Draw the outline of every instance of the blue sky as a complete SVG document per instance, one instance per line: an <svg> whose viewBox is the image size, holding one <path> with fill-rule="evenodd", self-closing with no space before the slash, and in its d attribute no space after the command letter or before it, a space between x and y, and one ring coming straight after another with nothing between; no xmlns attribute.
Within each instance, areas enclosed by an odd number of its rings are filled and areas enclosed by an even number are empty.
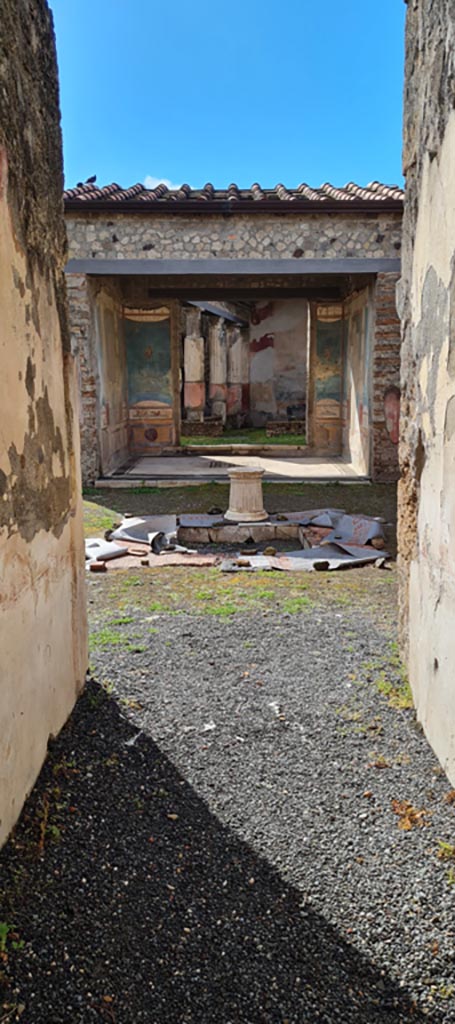
<svg viewBox="0 0 455 1024"><path fill-rule="evenodd" d="M198 1L196 5L179 0L169 3L139 0L49 0L55 19L60 76L66 186L96 173L98 185L116 181L123 186L156 179L199 187L210 181L222 188L235 181L244 188L255 181L268 188L280 182L292 188L303 180L316 187L326 181L339 186L350 180L365 184L373 179L401 183L401 126L405 3L400 0L283 0L270 4L263 0Z"/></svg>

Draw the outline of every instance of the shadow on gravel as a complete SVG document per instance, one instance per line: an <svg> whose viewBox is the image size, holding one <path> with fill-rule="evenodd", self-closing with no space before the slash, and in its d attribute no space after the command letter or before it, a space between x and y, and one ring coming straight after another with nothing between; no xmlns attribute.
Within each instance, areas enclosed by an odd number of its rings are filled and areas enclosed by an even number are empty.
<svg viewBox="0 0 455 1024"><path fill-rule="evenodd" d="M14 835L0 855L0 921L11 923L0 968L0 1019L28 1024L87 1024L91 1021L131 1024L144 1021L154 1024L299 1024L317 1022L384 1024L423 1020L394 982L358 954L321 916L302 907L299 892L285 884L267 862L222 825L148 736L139 735L98 685L91 681L51 752Z"/></svg>

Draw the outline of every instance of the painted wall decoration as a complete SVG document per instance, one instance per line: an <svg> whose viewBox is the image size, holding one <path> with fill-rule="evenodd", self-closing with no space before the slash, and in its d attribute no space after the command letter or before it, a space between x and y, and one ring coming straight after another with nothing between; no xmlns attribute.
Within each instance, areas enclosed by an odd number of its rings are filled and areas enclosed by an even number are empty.
<svg viewBox="0 0 455 1024"><path fill-rule="evenodd" d="M255 305L251 312L249 353L250 397L250 416L253 424L260 425L270 419L286 420L305 417L308 352L308 303L302 299L286 299Z"/></svg>
<svg viewBox="0 0 455 1024"><path fill-rule="evenodd" d="M339 418L341 413L342 383L343 318L322 320L319 309L316 330L316 361L315 384L315 411L318 418Z"/></svg>
<svg viewBox="0 0 455 1024"><path fill-rule="evenodd" d="M109 294L102 289L97 296L96 317L97 328L98 388L100 423L100 465L103 473L109 473L125 462L128 456L128 417L125 352L122 316L120 307Z"/></svg>
<svg viewBox="0 0 455 1024"><path fill-rule="evenodd" d="M128 315L125 319L125 333L128 385L128 397L130 406L142 402L159 402L172 407L170 327L169 311L164 310L158 319L158 314L147 313L147 319L140 315L134 316Z"/></svg>
<svg viewBox="0 0 455 1024"><path fill-rule="evenodd" d="M100 357L102 364L102 370L100 377L102 392L102 402L108 403L110 411L109 419L114 422L118 422L125 418L125 401L126 397L125 382L125 361L122 319L118 310L106 305L99 310L102 316L101 327L101 336Z"/></svg>

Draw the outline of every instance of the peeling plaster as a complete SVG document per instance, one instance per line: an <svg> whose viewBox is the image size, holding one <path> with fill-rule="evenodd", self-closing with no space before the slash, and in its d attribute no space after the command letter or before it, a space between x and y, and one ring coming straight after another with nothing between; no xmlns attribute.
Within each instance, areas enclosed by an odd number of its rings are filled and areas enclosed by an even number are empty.
<svg viewBox="0 0 455 1024"><path fill-rule="evenodd" d="M0 632L2 698L0 704L0 846L13 826L41 768L50 735L56 735L65 722L84 683L87 660L85 596L85 576L77 419L75 415L76 389L74 361L69 350L64 278L65 236L61 201L62 169L55 46L51 16L46 0L2 0L0 47L0 305L1 314L0 353L2 371L0 378Z"/></svg>
<svg viewBox="0 0 455 1024"><path fill-rule="evenodd" d="M55 424L53 411L50 404L47 385L44 389L44 393L35 400L35 367L29 356L25 375L26 389L30 399L28 406L29 432L25 434L22 449L19 453L15 443L11 444L8 450L10 469L9 474L0 469L0 529L6 527L8 536L18 533L29 543L40 530L50 531L57 537L61 536L71 508L71 490L61 430ZM58 474L55 473L54 455L58 457Z"/></svg>

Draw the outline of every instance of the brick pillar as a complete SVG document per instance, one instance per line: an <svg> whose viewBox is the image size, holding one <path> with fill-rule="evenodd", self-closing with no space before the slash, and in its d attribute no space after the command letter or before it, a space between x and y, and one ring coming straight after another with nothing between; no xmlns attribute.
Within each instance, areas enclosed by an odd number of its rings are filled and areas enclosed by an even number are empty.
<svg viewBox="0 0 455 1024"><path fill-rule="evenodd" d="M377 482L396 481L399 476L398 449L398 436L394 429L393 413L394 401L397 406L400 383L400 349L401 345L400 322L396 309L395 290L399 275L392 273L381 273L377 275L375 290L375 313L372 373L372 479Z"/></svg>
<svg viewBox="0 0 455 1024"><path fill-rule="evenodd" d="M79 381L79 411L81 446L81 459L82 481L84 485L93 484L99 475L100 464L97 413L97 368L95 346L95 333L87 277L81 274L68 274L66 278L69 312L72 351L76 361Z"/></svg>
<svg viewBox="0 0 455 1024"><path fill-rule="evenodd" d="M217 317L210 323L209 332L210 382L210 387L209 391L212 415L221 418L222 422L226 423L227 405L227 357L225 319Z"/></svg>

